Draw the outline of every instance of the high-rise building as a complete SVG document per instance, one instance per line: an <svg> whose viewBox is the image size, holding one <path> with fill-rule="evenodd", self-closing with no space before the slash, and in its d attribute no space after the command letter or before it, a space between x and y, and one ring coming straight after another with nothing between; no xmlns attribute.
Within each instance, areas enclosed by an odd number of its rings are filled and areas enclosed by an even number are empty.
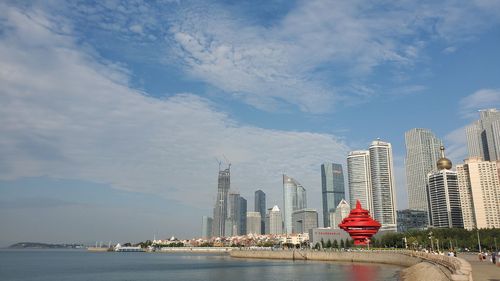
<svg viewBox="0 0 500 281"><path fill-rule="evenodd" d="M227 237L240 235L240 222L241 218L240 211L241 211L240 204L240 193L229 192L228 199L228 215L226 220L225 235Z"/></svg>
<svg viewBox="0 0 500 281"><path fill-rule="evenodd" d="M372 190L370 170L370 162L369 151L362 150L360 151L354 151L350 152L347 158L347 169L350 204L351 206L355 206L357 200L359 200L362 205L373 214L373 209Z"/></svg>
<svg viewBox="0 0 500 281"><path fill-rule="evenodd" d="M294 179L288 176L283 175L283 214L285 233L289 234L292 233L292 213L297 210L305 209L307 207L306 200L306 191L304 187Z"/></svg>
<svg viewBox="0 0 500 281"><path fill-rule="evenodd" d="M340 229L338 225L339 224L341 223L343 219L349 215L351 208L350 210L350 206L345 199L341 199L335 210L335 212L331 212L330 215L331 228L336 229Z"/></svg>
<svg viewBox="0 0 500 281"><path fill-rule="evenodd" d="M461 205L464 227L470 230L474 228L500 228L500 182L498 172L497 162L484 161L479 157L466 159L464 164L457 165L458 184L461 198Z"/></svg>
<svg viewBox="0 0 500 281"><path fill-rule="evenodd" d="M239 234L242 235L243 235L247 233L247 228L246 230L247 224L247 200L244 198L240 196L240 222L239 227L240 225Z"/></svg>
<svg viewBox="0 0 500 281"><path fill-rule="evenodd" d="M392 147L390 143L378 140L374 140L369 147L370 165L370 173L372 186L373 214L375 220L382 224L382 230L396 231L397 229L395 185L393 167Z"/></svg>
<svg viewBox="0 0 500 281"><path fill-rule="evenodd" d="M488 109L484 110L480 110L480 120L476 121L466 128L466 132L469 158L481 157L484 161L493 161L500 160L500 125L498 125L500 118L500 112L495 109Z"/></svg>
<svg viewBox="0 0 500 281"><path fill-rule="evenodd" d="M210 238L212 234L212 223L213 219L212 218L207 216L203 216L202 219L202 225L201 238L206 239Z"/></svg>
<svg viewBox="0 0 500 281"><path fill-rule="evenodd" d="M277 205L274 206L274 207L268 210L268 214L266 216L266 234L282 234L283 232L283 224L281 211Z"/></svg>
<svg viewBox="0 0 500 281"><path fill-rule="evenodd" d="M262 220L261 223L261 234L265 234L265 220L264 220L266 213L266 195L262 190L258 190L256 191L255 192L255 196L254 211L259 212L261 215Z"/></svg>
<svg viewBox="0 0 500 281"><path fill-rule="evenodd" d="M230 188L230 165L227 169L223 170L219 169L218 182L217 196L216 201L214 208L214 214L212 228L212 236L218 237L226 235L225 228L227 216L228 193Z"/></svg>
<svg viewBox="0 0 500 281"><path fill-rule="evenodd" d="M247 212L247 234L258 234L260 235L261 220L261 216L259 212Z"/></svg>
<svg viewBox="0 0 500 281"><path fill-rule="evenodd" d="M451 170L452 164L450 160L444 157L444 147L441 147L441 153L442 155L436 164L438 169L428 174L428 200L431 221L430 222L433 227L440 228L463 228L463 221L460 197L456 172Z"/></svg>
<svg viewBox="0 0 500 281"><path fill-rule="evenodd" d="M429 129L415 128L405 132L406 156L406 162L405 160L409 208L413 210L421 210L428 213L427 194L426 188L427 184L427 174L434 170L435 164L438 160L440 156L440 148L442 145L442 141L437 138Z"/></svg>
<svg viewBox="0 0 500 281"><path fill-rule="evenodd" d="M324 227L331 227L330 218L330 213L335 212L335 209L341 201L345 196L344 179L343 172L341 164L329 163L325 163L321 165L322 193L323 215L323 221Z"/></svg>
<svg viewBox="0 0 500 281"><path fill-rule="evenodd" d="M314 209L310 209L304 208L306 209L297 210L292 213L292 232L290 233L308 233L310 229L317 228L318 226L318 214L316 210Z"/></svg>

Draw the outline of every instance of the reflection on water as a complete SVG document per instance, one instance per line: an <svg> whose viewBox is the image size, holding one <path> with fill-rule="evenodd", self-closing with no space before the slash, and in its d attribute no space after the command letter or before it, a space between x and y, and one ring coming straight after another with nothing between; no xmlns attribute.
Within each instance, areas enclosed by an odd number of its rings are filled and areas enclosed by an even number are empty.
<svg viewBox="0 0 500 281"><path fill-rule="evenodd" d="M269 280L284 281L317 281L330 280L367 281L398 280L396 273L402 268L388 265L340 263L328 262L248 259L234 259L226 255L179 253L166 254L162 253L91 253L84 251L17 250L13 251L0 250L0 280L25 281L31 280L41 281L64 280L81 281L96 280L117 281L127 280L156 281L165 280L188 281L252 281L256 280L265 281Z"/></svg>

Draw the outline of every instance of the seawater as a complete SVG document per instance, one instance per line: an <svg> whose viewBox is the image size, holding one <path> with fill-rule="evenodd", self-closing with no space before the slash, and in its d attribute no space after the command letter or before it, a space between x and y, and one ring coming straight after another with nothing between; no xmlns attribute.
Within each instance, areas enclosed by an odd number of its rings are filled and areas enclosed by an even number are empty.
<svg viewBox="0 0 500 281"><path fill-rule="evenodd" d="M402 268L398 266L373 264L307 261L270 260L250 259L234 259L227 255L211 254L167 253L139 253L89 252L82 250L0 250L0 281L19 281L23 280L52 281L62 280L87 281L99 280L108 281L120 280L131 281L167 280L192 281L269 281L273 280L294 281L346 280L351 281L399 280L399 272Z"/></svg>

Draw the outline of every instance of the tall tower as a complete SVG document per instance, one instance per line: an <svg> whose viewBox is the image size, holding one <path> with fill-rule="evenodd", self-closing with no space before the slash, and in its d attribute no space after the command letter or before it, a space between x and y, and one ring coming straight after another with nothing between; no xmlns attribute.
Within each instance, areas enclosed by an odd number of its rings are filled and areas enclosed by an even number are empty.
<svg viewBox="0 0 500 281"><path fill-rule="evenodd" d="M282 234L283 232L283 224L281 211L277 205L276 205L271 209L270 209L268 214L267 217L266 228L270 229L269 230L267 234Z"/></svg>
<svg viewBox="0 0 500 281"><path fill-rule="evenodd" d="M259 212L261 215L262 220L261 223L261 234L264 234L265 230L265 218L264 220L266 213L266 195L262 190L258 190L254 192L256 193L255 194L254 211Z"/></svg>
<svg viewBox="0 0 500 281"><path fill-rule="evenodd" d="M212 228L212 236L219 237L224 236L225 232L225 225L227 216L228 193L230 188L230 164L227 169L223 170L219 169L218 182L217 197L216 202L214 208L214 214Z"/></svg>
<svg viewBox="0 0 500 281"><path fill-rule="evenodd" d="M370 162L370 172L372 184L373 212L374 219L382 224L382 229L395 231L397 230L397 226L395 186L393 168L392 148L390 143L377 140L372 142L369 148Z"/></svg>
<svg viewBox="0 0 500 281"><path fill-rule="evenodd" d="M480 110L480 120L476 121L466 128L466 132L469 158L480 157L486 161L493 161L500 160L500 129L498 123L500 120L500 112L495 109L487 109L483 110Z"/></svg>
<svg viewBox="0 0 500 281"><path fill-rule="evenodd" d="M241 229L240 225L241 221L241 208L240 204L241 202L240 198L241 198L239 193L230 192L228 196L229 196L228 203L228 215L226 221L225 236L234 236L241 235L240 230Z"/></svg>
<svg viewBox="0 0 500 281"><path fill-rule="evenodd" d="M247 200L243 197L240 196L240 217L239 234L242 235L247 233Z"/></svg>
<svg viewBox="0 0 500 281"><path fill-rule="evenodd" d="M428 198L431 222L432 226L438 228L463 228L463 220L461 207L461 203L456 172L451 170L452 165L451 161L444 156L444 147L441 147L441 157L437 162L437 170L428 174Z"/></svg>
<svg viewBox="0 0 500 281"><path fill-rule="evenodd" d="M207 239L211 237L212 231L212 224L213 220L212 218L207 216L203 216L202 219L202 227L201 236L203 239Z"/></svg>
<svg viewBox="0 0 500 281"><path fill-rule="evenodd" d="M369 151L363 150L359 151L354 151L350 152L347 158L347 166L348 182L350 202L350 206L356 206L356 200L359 200L362 206L363 206L373 214L372 186L371 182L370 165L370 160Z"/></svg>
<svg viewBox="0 0 500 281"><path fill-rule="evenodd" d="M415 210L422 210L428 213L427 194L426 188L427 184L427 174L434 170L435 164L438 160L440 156L440 148L442 145L442 141L437 138L429 129L415 128L405 132L406 156L406 162L405 160L409 208Z"/></svg>
<svg viewBox="0 0 500 281"><path fill-rule="evenodd" d="M345 194L344 179L343 172L341 164L329 163L325 163L321 165L322 193L323 217L323 223L324 227L328 227L332 226L330 220L330 213L335 212L335 209L340 202L345 198Z"/></svg>
<svg viewBox="0 0 500 281"><path fill-rule="evenodd" d="M464 224L464 228L468 229L479 228L500 228L500 181L497 166L499 162L487 161L483 161L480 157L465 159L465 164L457 165L458 184L460 192L461 205Z"/></svg>
<svg viewBox="0 0 500 281"><path fill-rule="evenodd" d="M283 214L285 233L289 234L292 233L292 213L297 210L305 209L307 206L306 195L306 191L304 187L294 179L283 174Z"/></svg>

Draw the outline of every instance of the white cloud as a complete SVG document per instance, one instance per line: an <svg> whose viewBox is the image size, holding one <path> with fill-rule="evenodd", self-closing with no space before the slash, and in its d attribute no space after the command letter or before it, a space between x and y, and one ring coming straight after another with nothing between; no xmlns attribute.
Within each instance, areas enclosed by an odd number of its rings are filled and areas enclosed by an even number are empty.
<svg viewBox="0 0 500 281"><path fill-rule="evenodd" d="M472 94L461 99L460 101L461 113L465 118L478 117L477 110L483 109L500 107L500 89L480 89Z"/></svg>
<svg viewBox="0 0 500 281"><path fill-rule="evenodd" d="M191 94L180 94L161 100L149 97L127 86L127 73L112 65L100 63L80 50L70 36L53 33L51 21L35 20L31 14L9 8L0 13L2 20L9 23L10 29L5 31L0 42L0 85L0 155L0 179L11 179L43 175L58 178L79 179L110 184L117 188L157 194L190 204L212 206L216 190L217 168L215 158L224 155L232 161L232 185L244 195L252 194L258 188L265 190L271 198L281 201L281 172L285 171L302 182L312 194L319 194L320 186L319 165L325 161L342 161L349 148L333 135L263 129L236 123L207 100ZM319 207L319 196L310 201Z"/></svg>

